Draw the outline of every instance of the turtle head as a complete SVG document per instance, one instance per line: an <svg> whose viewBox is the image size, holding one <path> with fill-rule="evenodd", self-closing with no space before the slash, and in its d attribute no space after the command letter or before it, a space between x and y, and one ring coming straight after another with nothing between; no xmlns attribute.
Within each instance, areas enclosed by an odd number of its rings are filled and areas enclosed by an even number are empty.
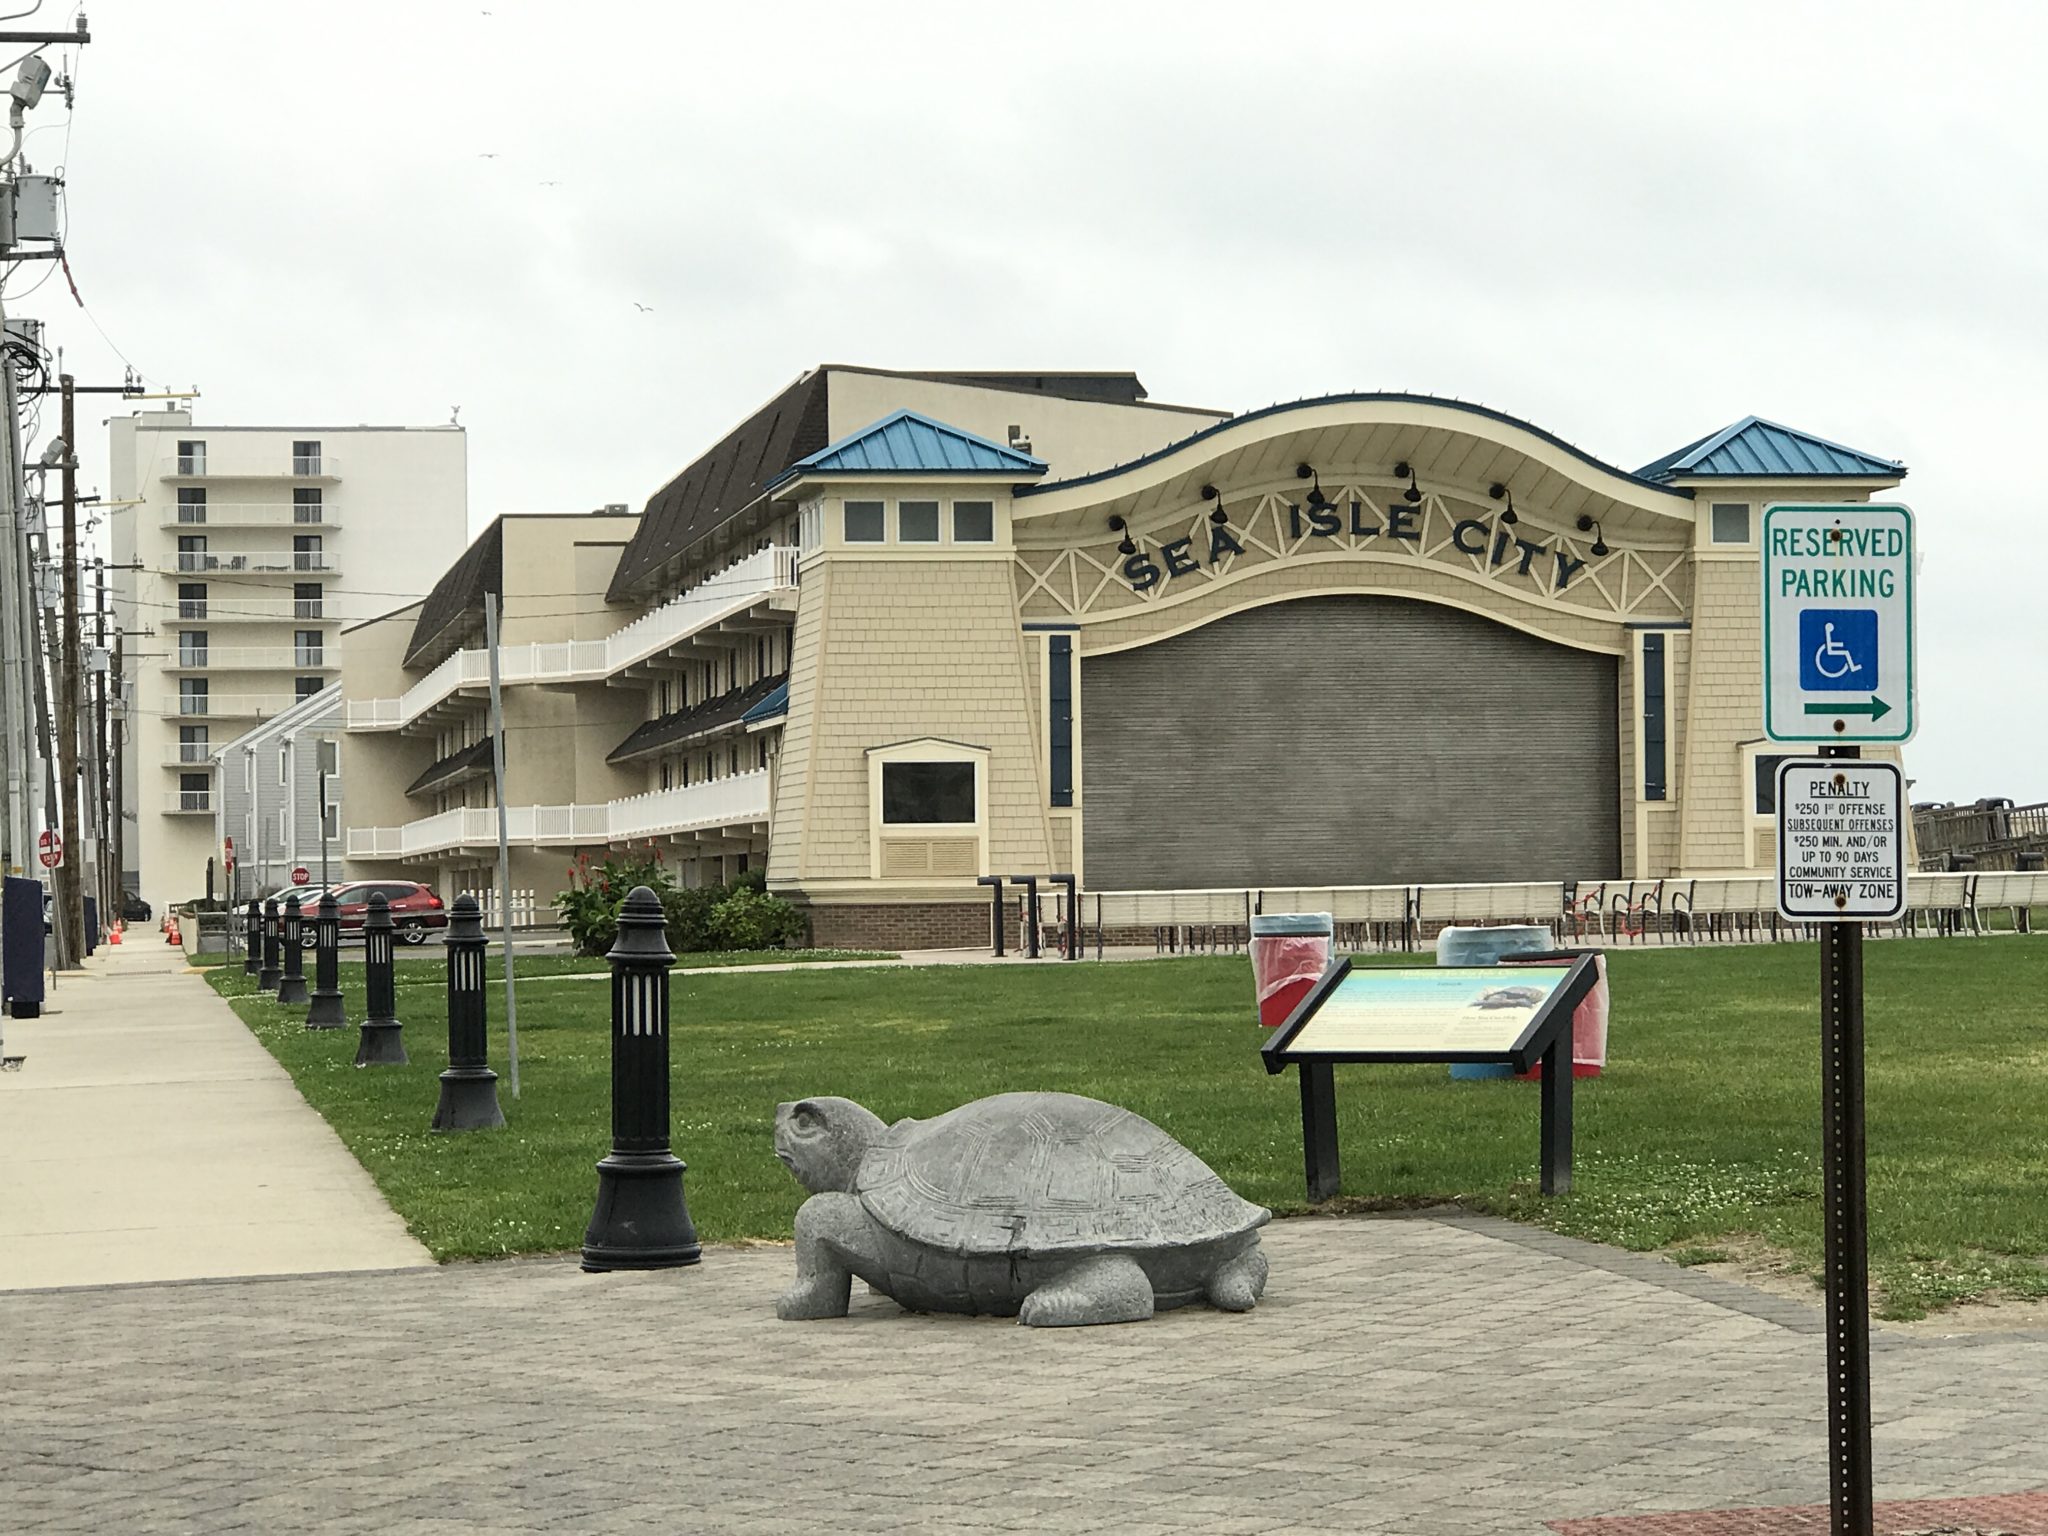
<svg viewBox="0 0 2048 1536"><path fill-rule="evenodd" d="M836 1097L820 1097L783 1103L777 1106L774 1139L776 1156L809 1192L852 1191L863 1155L886 1127L879 1118L852 1100Z"/></svg>

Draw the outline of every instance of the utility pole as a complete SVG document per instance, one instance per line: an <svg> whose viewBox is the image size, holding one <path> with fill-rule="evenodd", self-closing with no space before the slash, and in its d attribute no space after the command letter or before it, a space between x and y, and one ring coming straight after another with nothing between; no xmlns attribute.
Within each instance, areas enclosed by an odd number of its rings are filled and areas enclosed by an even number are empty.
<svg viewBox="0 0 2048 1536"><path fill-rule="evenodd" d="M499 912L504 967L508 1033L508 1081L513 1098L520 1097L517 1043L515 969L511 930L511 876L509 860L508 814L505 793L505 753L498 642L499 622L498 593L488 591L484 594L489 674L490 719L493 747L493 777L497 827Z"/></svg>
<svg viewBox="0 0 2048 1536"><path fill-rule="evenodd" d="M125 786L123 760L126 708L123 675L123 654L124 636L117 631L110 661L109 686L112 698L111 721L113 736L108 752L111 771L110 812L107 824L110 830L110 858L115 901L114 914L120 916L120 904L125 896Z"/></svg>
<svg viewBox="0 0 2048 1536"><path fill-rule="evenodd" d="M94 650L98 666L93 675L92 694L94 757L92 768L92 788L101 847L99 893L102 929L108 929L119 916L120 880L119 864L108 870L109 831L113 824L108 801L106 626L106 576L104 559L95 558L95 605Z"/></svg>
<svg viewBox="0 0 2048 1536"><path fill-rule="evenodd" d="M55 719L59 789L55 811L61 836L67 843L65 859L56 869L56 897L63 907L65 939L59 945L61 958L74 966L81 959L84 926L82 870L86 843L80 800L79 726L81 715L81 638L77 562L76 525L77 510L74 379L68 372L60 376L62 457L59 462L62 499L61 579L62 583L61 649L58 654L58 707Z"/></svg>

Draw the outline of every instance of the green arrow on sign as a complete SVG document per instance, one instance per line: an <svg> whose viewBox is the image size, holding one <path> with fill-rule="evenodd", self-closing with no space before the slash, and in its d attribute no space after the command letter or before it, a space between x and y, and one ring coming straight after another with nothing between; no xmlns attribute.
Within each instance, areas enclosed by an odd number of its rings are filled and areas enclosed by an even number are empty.
<svg viewBox="0 0 2048 1536"><path fill-rule="evenodd" d="M1823 704L1809 703L1804 706L1804 713L1810 716L1845 715L1866 715L1874 722L1892 711L1892 707L1874 695L1868 703Z"/></svg>

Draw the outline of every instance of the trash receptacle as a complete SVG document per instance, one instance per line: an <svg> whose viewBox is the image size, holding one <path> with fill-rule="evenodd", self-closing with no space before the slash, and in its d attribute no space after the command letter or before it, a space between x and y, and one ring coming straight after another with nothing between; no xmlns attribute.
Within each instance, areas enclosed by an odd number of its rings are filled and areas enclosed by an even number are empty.
<svg viewBox="0 0 2048 1536"><path fill-rule="evenodd" d="M1260 1025L1268 1027L1283 1025L1307 992L1330 965L1333 946L1333 921L1330 913L1260 914L1250 918L1250 949Z"/></svg>
<svg viewBox="0 0 2048 1536"><path fill-rule="evenodd" d="M1530 924L1489 927L1445 927L1436 940L1436 959L1439 966L1484 966L1498 964L1504 957L1519 953L1536 953L1554 950L1555 940L1547 926ZM1504 1063L1453 1063L1449 1069L1453 1079L1475 1079L1513 1076L1512 1068Z"/></svg>
<svg viewBox="0 0 2048 1536"><path fill-rule="evenodd" d="M1501 964L1535 964L1575 960L1588 953L1595 955L1596 984L1575 1009L1572 1022L1573 1077L1596 1077L1603 1073L1610 1013L1610 996L1603 951L1576 949L1543 953L1519 954L1502 957ZM1542 1073L1539 1061L1522 1077L1539 1081Z"/></svg>

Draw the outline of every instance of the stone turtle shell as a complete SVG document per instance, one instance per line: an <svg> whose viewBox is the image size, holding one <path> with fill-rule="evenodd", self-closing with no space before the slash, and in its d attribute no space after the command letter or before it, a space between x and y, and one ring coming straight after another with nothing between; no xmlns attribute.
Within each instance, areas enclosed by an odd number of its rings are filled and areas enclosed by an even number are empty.
<svg viewBox="0 0 2048 1536"><path fill-rule="evenodd" d="M1241 1199L1202 1160L1149 1121L1116 1105L1065 1093L1011 1093L978 1100L931 1119L897 1121L865 1153L855 1186L867 1210L882 1226L924 1246L959 1255L1039 1254L1193 1246L1243 1235L1270 1220L1270 1211Z"/></svg>

